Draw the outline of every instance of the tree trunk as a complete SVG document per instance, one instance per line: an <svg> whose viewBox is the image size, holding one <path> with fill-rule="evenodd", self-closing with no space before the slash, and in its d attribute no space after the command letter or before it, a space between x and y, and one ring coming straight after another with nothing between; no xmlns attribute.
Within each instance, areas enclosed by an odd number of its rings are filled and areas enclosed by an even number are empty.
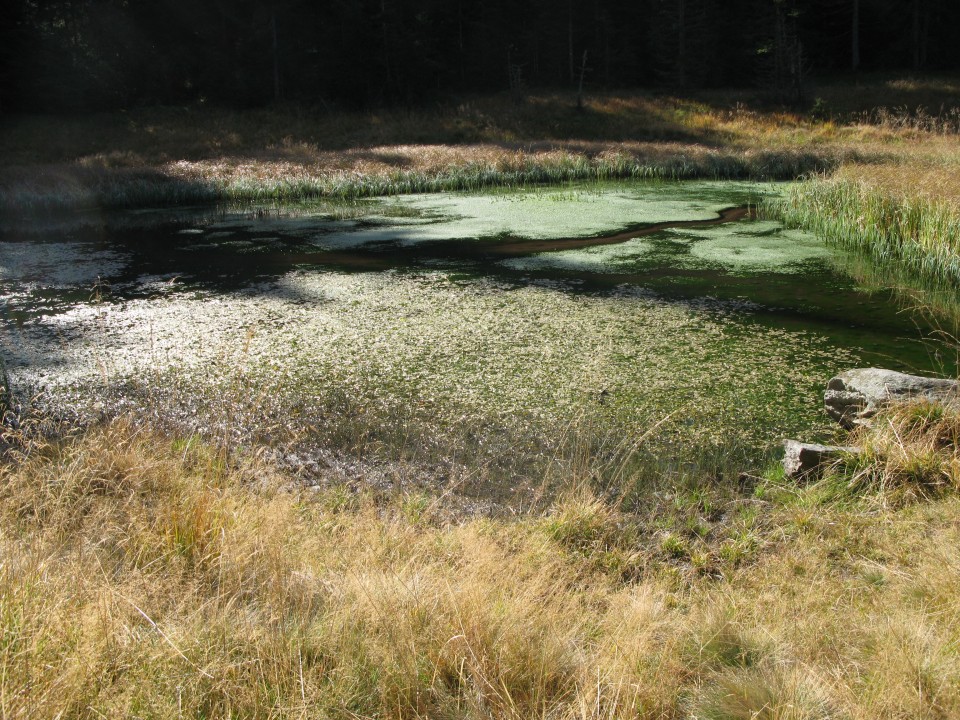
<svg viewBox="0 0 960 720"><path fill-rule="evenodd" d="M912 31L911 35L912 51L912 66L915 71L920 69L921 63L920 37L921 33L921 4L920 0L913 0L912 7Z"/></svg>
<svg viewBox="0 0 960 720"><path fill-rule="evenodd" d="M464 60L464 34L463 5L462 0L458 0L457 11L458 35L458 56L459 72L461 83L465 83L466 74Z"/></svg>
<svg viewBox="0 0 960 720"><path fill-rule="evenodd" d="M582 111L584 107L583 98L583 89L585 73L587 69L587 63L588 51L584 50L582 61L579 73L579 79L577 101L577 109Z"/></svg>
<svg viewBox="0 0 960 720"><path fill-rule="evenodd" d="M679 87L682 88L686 87L687 80L686 65L686 20L685 16L686 4L686 0L678 0L678 41L677 64L677 78Z"/></svg>
<svg viewBox="0 0 960 720"><path fill-rule="evenodd" d="M851 31L851 70L858 71L860 64L860 0L853 0L852 26Z"/></svg>
<svg viewBox="0 0 960 720"><path fill-rule="evenodd" d="M281 99L280 71L279 64L277 25L276 6L271 7L272 56L273 64L273 78L274 100L275 102Z"/></svg>

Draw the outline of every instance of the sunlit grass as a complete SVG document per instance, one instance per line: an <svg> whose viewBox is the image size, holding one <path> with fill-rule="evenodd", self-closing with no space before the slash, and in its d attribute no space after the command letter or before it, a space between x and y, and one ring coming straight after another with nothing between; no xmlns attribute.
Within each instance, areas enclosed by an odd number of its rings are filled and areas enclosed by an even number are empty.
<svg viewBox="0 0 960 720"><path fill-rule="evenodd" d="M0 698L7 716L302 717L624 718L678 716L733 718L917 717L960 713L958 505L955 496L898 510L820 505L776 484L739 492L705 482L688 487L656 488L632 509L598 496L581 470L567 477L569 491L544 510L511 519L443 519L442 500L404 493L386 497L334 487L317 492L298 489L252 451L240 460L193 439L171 439L121 421L7 461L0 469L0 503L5 561L0 569Z"/></svg>
<svg viewBox="0 0 960 720"><path fill-rule="evenodd" d="M860 496L867 496L883 503L900 503L942 496L960 489L960 405L919 401L888 409L869 427L855 433L854 440L861 448L861 454L847 459L836 468L834 476L827 479L827 483L845 483L845 490Z"/></svg>
<svg viewBox="0 0 960 720"><path fill-rule="evenodd" d="M955 135L945 135L952 86L950 79L869 78L859 85L829 84L811 90L821 101L814 114L764 107L747 93L706 94L694 99L634 93L596 93L588 97L584 112L574 111L572 99L562 94L534 93L518 104L503 96L471 97L439 108L357 112L279 108L241 112L210 108L154 108L113 115L66 118L28 117L7 119L0 147L0 194L6 211L82 207L120 207L222 201L290 200L458 190L594 179L647 178L740 178L789 180L810 172L842 170L850 175L877 177L900 167L959 157ZM937 170L926 184L933 194L945 173Z"/></svg>
<svg viewBox="0 0 960 720"><path fill-rule="evenodd" d="M340 157L322 157L307 165L269 159L255 162L227 159L170 162L144 173L123 168L62 166L39 174L31 169L8 169L0 181L0 200L10 214L53 209L122 208L214 202L288 202L309 199L348 199L399 194L473 190L500 187L520 187L588 180L649 179L740 179L781 180L838 166L839 156L793 149L738 152L701 146L614 146L596 154L561 148L548 151L508 150L485 146L464 148L404 146L372 149L373 160L358 152L335 153ZM376 158L378 151L398 157L398 164L384 163Z"/></svg>
<svg viewBox="0 0 960 720"><path fill-rule="evenodd" d="M143 109L120 115L67 118L24 117L7 120L0 149L0 193L7 211L61 207L123 207L218 200L244 201L363 196L596 179L639 178L717 178L792 179L806 172L832 170L848 159L882 157L887 151L884 132L861 127L843 128L796 113L760 111L743 104L707 102L639 94L608 93L590 97L585 112L575 112L564 94L532 96L519 105L499 96L470 98L450 107L373 113L311 112L293 108L239 112L211 109Z"/></svg>
<svg viewBox="0 0 960 720"><path fill-rule="evenodd" d="M882 266L900 265L920 277L949 286L960 286L960 214L950 200L935 194L924 194L907 190L891 191L864 181L814 179L797 185L786 199L772 199L766 205L766 212L783 219L787 224L812 230L825 239L842 247L869 255Z"/></svg>

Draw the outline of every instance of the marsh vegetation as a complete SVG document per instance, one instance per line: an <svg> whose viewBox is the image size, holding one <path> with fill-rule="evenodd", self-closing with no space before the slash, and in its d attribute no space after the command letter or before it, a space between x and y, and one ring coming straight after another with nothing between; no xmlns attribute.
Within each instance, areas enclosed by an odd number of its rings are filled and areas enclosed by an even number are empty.
<svg viewBox="0 0 960 720"><path fill-rule="evenodd" d="M781 186L747 183L648 183L571 185L522 191L401 196L356 204L211 210L169 215L121 214L68 230L71 240L51 242L50 231L11 231L1 283L9 308L7 356L13 381L39 410L83 423L121 412L151 415L167 429L223 439L229 446L266 445L283 448L310 482L324 483L358 458L377 463L407 462L423 469L427 485L446 473L437 466L491 468L482 480L450 492L516 505L530 500L515 488L539 487L548 460L562 451L567 434L589 432L597 448L635 446L652 473L688 474L763 462L786 435L826 436L831 431L819 414L819 393L837 367L882 364L909 371L943 370L952 360L929 353L932 326L901 309L889 293L860 286L841 271L844 255L808 234L746 217L717 223L719 211L790 192Z"/></svg>
<svg viewBox="0 0 960 720"><path fill-rule="evenodd" d="M0 275L4 356L13 389L1 467L0 706L7 715L210 717L949 717L960 712L957 418L953 409L920 405L889 414L853 440L866 450L833 466L819 482L800 486L775 471L776 447L784 435L840 440L820 412L823 383L840 368L869 364L922 373L955 374L956 248L958 147L949 113L865 112L850 87L826 89L816 115L638 94L596 94L574 115L561 95L473 99L443 111L306 115L284 111L141 111L97 118L5 120ZM880 97L950 96L951 81L883 81Z"/></svg>

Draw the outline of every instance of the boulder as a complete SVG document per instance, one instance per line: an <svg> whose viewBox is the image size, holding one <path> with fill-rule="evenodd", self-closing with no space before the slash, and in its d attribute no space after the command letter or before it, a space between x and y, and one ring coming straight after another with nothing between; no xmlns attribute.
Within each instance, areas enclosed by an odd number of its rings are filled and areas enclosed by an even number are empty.
<svg viewBox="0 0 960 720"><path fill-rule="evenodd" d="M862 425L869 425L871 419L882 406L891 403L921 399L943 402L957 401L960 396L960 382L954 380L923 377L877 368L865 368L845 371L830 380L824 395L825 408L828 415L847 429Z"/></svg>
<svg viewBox="0 0 960 720"><path fill-rule="evenodd" d="M856 454L860 452L859 448L854 447L832 446L801 442L789 439L784 441L785 454L783 460L783 466L786 475L791 478L801 480L815 479L821 474L824 465L837 459L843 455Z"/></svg>

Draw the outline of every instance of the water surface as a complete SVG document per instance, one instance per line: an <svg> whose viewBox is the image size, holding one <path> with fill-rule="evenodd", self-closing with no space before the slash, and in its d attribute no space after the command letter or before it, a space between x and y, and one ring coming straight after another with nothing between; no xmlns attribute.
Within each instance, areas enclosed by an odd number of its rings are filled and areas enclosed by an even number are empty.
<svg viewBox="0 0 960 720"><path fill-rule="evenodd" d="M352 203L235 209L211 208L88 216L83 222L4 231L0 251L5 356L16 387L41 395L49 406L87 416L123 409L169 415L198 429L225 428L239 437L332 444L358 434L380 449L413 433L442 436L474 428L480 443L523 435L546 439L585 419L609 433L660 447L749 447L761 452L787 435L818 437L829 431L819 407L827 378L848 367L871 365L922 373L944 371L919 317L900 309L889 292L863 287L843 271L845 259L811 235L753 218L748 208L777 185L692 182L587 185L471 194L405 196Z"/></svg>

